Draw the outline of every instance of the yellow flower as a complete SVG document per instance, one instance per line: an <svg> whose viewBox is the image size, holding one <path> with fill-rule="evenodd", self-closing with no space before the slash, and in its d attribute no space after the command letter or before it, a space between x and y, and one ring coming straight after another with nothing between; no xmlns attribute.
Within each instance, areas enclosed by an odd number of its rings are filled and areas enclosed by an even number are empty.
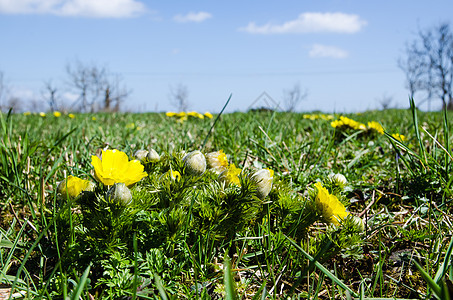
<svg viewBox="0 0 453 300"><path fill-rule="evenodd" d="M189 112L188 111L187 115L193 117L201 119L204 119L204 115L201 114L197 112L193 111Z"/></svg>
<svg viewBox="0 0 453 300"><path fill-rule="evenodd" d="M75 198L83 191L93 191L95 187L94 183L90 181L81 179L77 177L71 175L66 178L66 179L59 183L58 187L57 188L57 192L65 197L66 195L70 197L71 198Z"/></svg>
<svg viewBox="0 0 453 300"><path fill-rule="evenodd" d="M317 194L315 200L317 207L320 211L321 214L325 220L336 225L340 225L340 220L343 220L349 214L346 210L344 206L338 199L336 196L330 194L326 188L324 188L320 182L316 182L315 186L317 190Z"/></svg>
<svg viewBox="0 0 453 300"><path fill-rule="evenodd" d="M167 171L169 172L166 172L164 176L167 177L171 177L169 178L173 180L174 181L178 181L176 182L180 181L181 177L181 176L180 172L171 170Z"/></svg>
<svg viewBox="0 0 453 300"><path fill-rule="evenodd" d="M46 113L42 112L41 112L38 114L42 117L46 117Z"/></svg>
<svg viewBox="0 0 453 300"><path fill-rule="evenodd" d="M75 117L75 115L71 113L67 115L69 116L68 117L72 119L76 118Z"/></svg>
<svg viewBox="0 0 453 300"><path fill-rule="evenodd" d="M93 116L92 119L94 121L96 121L96 117Z"/></svg>
<svg viewBox="0 0 453 300"><path fill-rule="evenodd" d="M219 174L225 170L228 166L228 161L226 156L223 150L219 150L219 151L207 153L206 156L207 164L210 169L216 173Z"/></svg>
<svg viewBox="0 0 453 300"><path fill-rule="evenodd" d="M393 137L397 140L401 142L406 141L406 137L403 135L397 134L399 133L395 133L391 135L393 136L391 137Z"/></svg>
<svg viewBox="0 0 453 300"><path fill-rule="evenodd" d="M381 134L384 134L384 130L381 124L375 121L370 121L372 122L368 122L368 129L371 129L376 131Z"/></svg>
<svg viewBox="0 0 453 300"><path fill-rule="evenodd" d="M173 117L177 114L174 112L166 112L166 116L169 117Z"/></svg>
<svg viewBox="0 0 453 300"><path fill-rule="evenodd" d="M361 123L351 119L344 116L340 116L340 120L338 120L331 122L331 126L335 128L348 128L358 130L365 130L366 128L366 126L365 125Z"/></svg>
<svg viewBox="0 0 453 300"><path fill-rule="evenodd" d="M268 195L272 188L273 179L274 173L274 171L270 169L261 169L253 174L251 178L256 184L257 187L256 194L258 198L263 199Z"/></svg>
<svg viewBox="0 0 453 300"><path fill-rule="evenodd" d="M55 117L60 117L62 115L61 112L57 111L54 111L53 114Z"/></svg>
<svg viewBox="0 0 453 300"><path fill-rule="evenodd" d="M29 111L27 111L22 114L25 116L31 115L31 112Z"/></svg>
<svg viewBox="0 0 453 300"><path fill-rule="evenodd" d="M332 115L326 115L322 114L324 115L320 115L320 118L324 120L331 120L335 117Z"/></svg>
<svg viewBox="0 0 453 300"><path fill-rule="evenodd" d="M186 112L179 112L175 114L175 116L181 118L185 118L183 117L187 118L187 116Z"/></svg>
<svg viewBox="0 0 453 300"><path fill-rule="evenodd" d="M242 170L238 168L233 164L232 164L220 174L218 180L221 182L225 182L225 184L234 184L238 186L240 186L240 181L239 177L238 177Z"/></svg>
<svg viewBox="0 0 453 300"><path fill-rule="evenodd" d="M213 117L213 116L210 112L206 112L205 111L204 116L210 119L214 118Z"/></svg>
<svg viewBox="0 0 453 300"><path fill-rule="evenodd" d="M92 156L91 164L93 165L96 179L105 185L110 186L114 185L116 183L123 183L127 186L130 186L148 175L144 170L144 166L137 160L129 161L128 157L125 153L115 149L106 151L102 150L102 157Z"/></svg>

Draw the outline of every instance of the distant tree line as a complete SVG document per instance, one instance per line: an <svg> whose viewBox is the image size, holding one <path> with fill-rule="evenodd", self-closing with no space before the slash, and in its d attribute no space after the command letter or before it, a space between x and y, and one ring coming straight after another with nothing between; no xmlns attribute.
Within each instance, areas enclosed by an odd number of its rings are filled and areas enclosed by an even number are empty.
<svg viewBox="0 0 453 300"><path fill-rule="evenodd" d="M66 78L64 84L60 86L57 85L51 80L44 82L42 91L39 97L31 99L21 99L18 97L10 94L8 85L5 81L4 74L0 70L0 110L5 111L11 109L15 112L48 110L53 111L94 112L115 112L120 111L121 107L131 92L126 86L119 75L112 73L105 67L94 64L86 64L77 60L66 65ZM75 99L70 100L65 94L71 94ZM48 105L44 108L44 103Z"/></svg>

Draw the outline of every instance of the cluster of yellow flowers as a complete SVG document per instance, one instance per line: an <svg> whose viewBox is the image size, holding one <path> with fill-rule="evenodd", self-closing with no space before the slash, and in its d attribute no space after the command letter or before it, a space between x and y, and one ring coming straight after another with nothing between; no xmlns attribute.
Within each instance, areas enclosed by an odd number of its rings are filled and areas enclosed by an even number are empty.
<svg viewBox="0 0 453 300"><path fill-rule="evenodd" d="M62 116L63 114L62 112L58 111L53 111L52 114L54 117L58 118ZM47 117L47 114L45 112L42 112L38 113L38 115L44 118L45 117ZM75 115L71 113L70 113L66 115L73 120L75 117ZM33 114L29 111L27 111L23 113L24 116L28 116Z"/></svg>
<svg viewBox="0 0 453 300"><path fill-rule="evenodd" d="M326 120L330 120L334 119L334 117L333 115L319 114L304 114L303 117L305 119L315 120L319 119Z"/></svg>
<svg viewBox="0 0 453 300"><path fill-rule="evenodd" d="M132 203L132 194L129 188L147 176L142 163L158 162L160 158L159 154L153 149L149 150L138 150L134 155L136 159L130 160L124 152L115 149L113 150L102 150L100 156L92 155L91 163L94 168L94 178L101 184L108 187L107 198L126 205ZM233 164L229 164L225 153L221 150L205 154L196 150L184 155L183 160L186 174L190 176L200 176L204 174L206 169L218 175L218 181L227 186L231 184L240 186L239 176L242 170ZM314 184L316 191L314 201L316 208L326 223L338 225L349 215L345 207L335 195L330 194L328 190L319 182ZM57 186L57 192L64 197L75 199L83 192L95 191L96 183L73 176L69 176ZM269 194L272 188L274 172L269 169L261 169L251 174L249 178L256 184L256 196L262 200ZM345 177L340 174L333 174L328 178L338 186L344 186L347 182ZM169 178L174 181L180 181L182 176L178 171L170 170L161 176L161 178Z"/></svg>
<svg viewBox="0 0 453 300"><path fill-rule="evenodd" d="M177 112L179 113L173 112L167 112L166 115L168 117L178 118L178 121L182 122L190 118L203 119L205 118L212 119L213 117L212 113L206 112L203 114L199 113L195 111L192 111L188 112Z"/></svg>
<svg viewBox="0 0 453 300"><path fill-rule="evenodd" d="M140 162L149 163L154 163L160 160L159 154L153 149L149 151L145 150L138 150L134 155L136 159L130 161L127 154L115 149L113 150L102 150L99 156L93 155L91 158L91 164L94 168L94 178L101 184L108 187L107 196L126 205L132 201L132 195L129 188L149 175L144 170L144 165ZM226 185L231 184L240 185L239 176L241 169L235 167L234 164L229 165L225 155L221 149L220 151L206 154L208 158L209 166L213 172L220 172L218 180L225 183ZM59 184L57 188L57 192L64 197L75 199L83 192L94 191L96 187L95 183L73 176L69 176ZM207 167L207 160L204 154L197 150L184 155L183 160L186 174L190 176L199 176L203 175ZM273 171L268 169L263 169L254 173L250 178L257 184L256 196L260 198L265 198L269 193L272 187ZM169 178L174 181L180 181L182 176L179 172L171 169L160 177L162 178Z"/></svg>
<svg viewBox="0 0 453 300"><path fill-rule="evenodd" d="M339 120L334 120L336 121L331 122L331 126L335 128L346 129L362 130L366 130L366 126L362 123L358 122L354 120L344 116L340 116Z"/></svg>
<svg viewBox="0 0 453 300"><path fill-rule="evenodd" d="M238 168L233 164L229 164L226 155L222 150L211 152L206 154L207 165L211 171L219 175L219 181L227 185L231 183L236 185L240 186L239 176L242 170Z"/></svg>
<svg viewBox="0 0 453 300"><path fill-rule="evenodd" d="M340 116L338 120L331 122L331 126L335 128L342 129L342 130L347 129L359 130L376 132L382 135L384 134L384 129L380 123L375 121L371 121L367 123L367 125L364 124L351 119L344 116ZM406 140L406 136L396 133L391 135L399 141L402 142Z"/></svg>
<svg viewBox="0 0 453 300"><path fill-rule="evenodd" d="M137 160L130 160L125 153L115 149L116 150L102 150L100 157L93 155L91 163L94 168L94 175L96 180L103 185L111 187L107 193L108 197L112 197L117 200L127 204L132 201L132 195L128 188L148 175L144 170L144 166ZM83 191L93 191L96 187L95 183L73 176L69 176L59 184L57 188L57 192L64 197L68 197L71 199L78 197Z"/></svg>

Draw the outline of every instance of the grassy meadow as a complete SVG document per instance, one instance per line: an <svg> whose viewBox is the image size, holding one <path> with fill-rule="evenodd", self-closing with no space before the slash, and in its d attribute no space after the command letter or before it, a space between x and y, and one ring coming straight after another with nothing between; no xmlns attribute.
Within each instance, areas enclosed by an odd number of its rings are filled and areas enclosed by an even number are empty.
<svg viewBox="0 0 453 300"><path fill-rule="evenodd" d="M371 111L359 114L335 115L255 111L183 119L163 113L67 114L0 114L0 295L14 299L430 299L449 299L452 275L452 197L451 114L446 112L422 112L413 107L406 110ZM141 164L146 175L129 184L126 191L132 198L119 196L95 166L99 158L106 160L109 148L124 152L129 159L140 158L136 151L154 149L159 157L155 159L143 158ZM228 162L219 172L208 165L206 172L198 172L199 162L185 155L199 149L204 156L222 150ZM70 190L68 177L90 182L90 188ZM129 179L138 174L113 162L112 166L122 174L112 174ZM256 173L267 169L263 180L257 180Z"/></svg>

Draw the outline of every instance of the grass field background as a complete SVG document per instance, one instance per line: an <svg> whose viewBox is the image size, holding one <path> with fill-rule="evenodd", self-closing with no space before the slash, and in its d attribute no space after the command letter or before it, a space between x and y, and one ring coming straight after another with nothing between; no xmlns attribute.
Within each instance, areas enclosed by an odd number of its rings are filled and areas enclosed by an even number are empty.
<svg viewBox="0 0 453 300"><path fill-rule="evenodd" d="M361 130L345 126L335 128L331 125L341 115L308 114L262 111L223 114L218 118L189 118L183 121L162 113L45 115L1 114L0 151L0 284L13 298L98 299L288 299L429 299L436 297L447 299L453 268L451 263L452 197L451 114L446 112L421 112L414 108L405 110L372 111L345 116L365 125ZM134 199L130 205L113 203L105 196L108 188L98 183L95 192L84 192L73 200L57 193L58 183L71 175L95 182L91 157L103 149L118 149L133 159L137 150L154 148L162 157L158 163L144 163L148 176L130 188ZM194 149L206 153L223 150L230 163L242 169L239 186L219 183L217 174L208 170L201 176L188 176L183 156ZM337 225L328 223L316 210L316 182L320 182L344 204L350 216ZM257 198L252 173L264 168L274 170L272 190L264 199ZM338 185L332 178L332 174L342 174L348 181ZM173 180L166 176L169 170L180 171L181 179ZM372 121L380 123L386 132L380 132L366 124ZM403 135L403 140L391 136L396 133Z"/></svg>

